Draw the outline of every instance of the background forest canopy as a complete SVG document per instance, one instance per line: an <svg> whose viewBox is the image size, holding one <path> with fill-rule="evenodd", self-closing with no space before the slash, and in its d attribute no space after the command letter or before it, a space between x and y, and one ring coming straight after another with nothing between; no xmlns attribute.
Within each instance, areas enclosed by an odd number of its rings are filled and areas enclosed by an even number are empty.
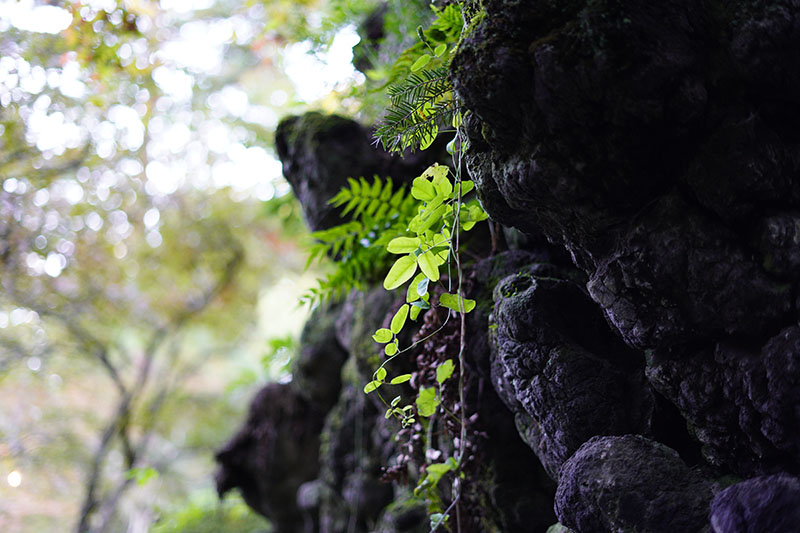
<svg viewBox="0 0 800 533"><path fill-rule="evenodd" d="M78 530L179 531L202 524L211 531L263 529L267 524L235 500L218 507L212 492L212 454L243 417L246 402L260 382L289 379L287 367L306 309L289 312L283 302L294 300L313 283L314 273L303 273L305 229L271 144L279 117L313 108L334 111L373 124L385 103L382 86L393 51L405 47L431 13L424 2L385 6L384 57L375 57L369 46L355 46L367 75L352 68L352 48L359 42L358 25L381 6L379 0L96 0L49 2L0 1L0 448L0 531L63 531L67 520Z"/></svg>

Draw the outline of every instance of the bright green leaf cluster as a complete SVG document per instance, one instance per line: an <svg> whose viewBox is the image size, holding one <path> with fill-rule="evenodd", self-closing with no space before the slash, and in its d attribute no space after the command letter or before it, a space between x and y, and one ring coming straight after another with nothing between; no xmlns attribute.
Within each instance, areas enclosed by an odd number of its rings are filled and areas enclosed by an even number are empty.
<svg viewBox="0 0 800 533"><path fill-rule="evenodd" d="M414 179L410 192L412 197L420 201L417 213L408 223L408 230L416 235L395 237L387 244L387 249L390 253L404 255L395 261L384 280L384 288L392 290L402 285L414 276L418 267L426 280L438 281L440 277L440 267L447 262L451 252L451 233L454 223L454 208L460 197L475 186L471 181L462 182L459 189L455 188L448 176L449 170L446 166L434 164L420 176ZM477 222L487 217L478 203L461 205L459 223L463 226L469 225L469 230Z"/></svg>
<svg viewBox="0 0 800 533"><path fill-rule="evenodd" d="M418 201L416 213L408 222L406 233L392 238L386 245L386 252L401 256L394 261L384 279L383 286L388 290L396 289L407 283L406 300L395 313L388 328L379 328L372 337L375 341L384 345L384 352L390 358L400 353L398 337L409 319L416 320L422 310L431 309L430 296L431 282L438 282L442 274L441 269L449 263L452 252L451 237L456 225L456 209L463 195L471 191L474 185L471 181L458 182L454 185L449 176L448 166L434 164L413 180L409 195ZM417 413L423 417L432 417L440 403L436 388L421 388L416 401ZM439 305L460 313L467 313L475 309L476 301L446 292L439 297ZM478 203L462 203L459 210L459 223L462 227L468 223L470 228L477 222L487 217ZM448 360L437 367L437 381L439 385L452 376L455 367L452 360ZM367 393L377 389L384 383L385 374L376 376L364 389ZM399 412L389 409L387 417L393 413L399 417Z"/></svg>

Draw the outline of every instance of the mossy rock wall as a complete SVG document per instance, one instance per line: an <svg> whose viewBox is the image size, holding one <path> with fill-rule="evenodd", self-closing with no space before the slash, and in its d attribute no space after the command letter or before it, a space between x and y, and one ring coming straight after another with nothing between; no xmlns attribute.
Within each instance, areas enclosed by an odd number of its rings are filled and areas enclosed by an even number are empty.
<svg viewBox="0 0 800 533"><path fill-rule="evenodd" d="M469 346L465 369L472 467L468 467L461 531L576 531L581 533L798 531L800 459L800 129L800 1L485 0L467 3L478 13L450 68L455 88L465 107L469 144L465 161L485 208L518 250L501 250L466 269L466 287L478 305L468 324ZM321 465L305 473L301 502L287 531L427 531L427 513L408 498L409 489L397 475L387 484L380 479L405 451L375 399L359 392L381 354L368 335L389 320L397 302L379 291L354 295L308 325L327 324L336 332L303 337L335 349L324 374L337 373L317 397L296 393L297 401L316 407L320 416L303 418L309 429L325 427L308 464ZM288 176L310 214L334 194L353 167L352 154L364 154L365 168L386 174L401 166L408 177L422 170L428 161L393 163L384 155L371 153L364 129L337 117L337 132L353 131L349 165L339 164L324 138L346 147L349 140L300 127L330 124L319 115L286 120L279 129L281 156ZM402 365L422 384L453 333L445 330L439 340ZM268 477L269 463L261 463L249 482L238 485L244 493ZM329 185L310 197L294 181L306 179ZM284 416L265 409L266 426L286 424ZM314 379L298 364L296 382L312 388ZM419 460L404 462L412 480L419 475ZM276 505L265 502L253 507L269 516ZM261 488L248 502L275 497ZM437 325L433 316L426 318L423 332Z"/></svg>

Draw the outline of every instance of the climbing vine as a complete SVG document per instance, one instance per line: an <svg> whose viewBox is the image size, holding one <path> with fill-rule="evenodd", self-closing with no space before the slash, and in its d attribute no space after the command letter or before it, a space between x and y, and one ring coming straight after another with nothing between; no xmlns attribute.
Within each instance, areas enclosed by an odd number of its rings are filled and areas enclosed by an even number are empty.
<svg viewBox="0 0 800 533"><path fill-rule="evenodd" d="M307 301L314 302L340 296L352 288L363 288L376 271L384 272L383 287L388 291L404 289L405 301L395 312L388 326L374 332L373 339L383 346L385 357L363 389L365 394L376 393L386 407L385 417L398 419L401 427L425 432L430 443L434 417L439 413L455 420L461 430L452 456L428 462L414 492L428 503L431 532L448 524L455 508L456 530L460 529L457 503L461 494L466 431L464 400L464 381L465 315L475 308L476 302L465 297L462 286L461 235L489 217L475 198L467 199L474 188L474 182L462 178L461 155L468 141L461 127L461 111L448 76L448 64L465 26L459 5L452 4L436 12L436 19L428 30L418 29L419 42L404 52L392 68L389 88L390 104L376 133L376 139L387 151L402 152L430 147L441 132L456 132L447 149L453 158L453 168L435 163L413 180L407 192L404 186L395 190L390 179L353 179L330 201L351 219L338 226L313 234L317 241L312 250L310 261L325 256L337 258L337 269L306 296ZM458 361L448 358L435 366L435 382L427 387L420 384L414 402L404 406L401 394L388 401L381 393L412 381L412 373L390 375L391 364L401 355L412 350L441 331L451 319L460 319ZM400 334L425 311L432 309L447 310L443 323L432 333L406 346L402 346ZM453 414L443 403L442 386L450 379L458 379L460 416ZM453 491L445 508L438 484L449 473L453 473Z"/></svg>

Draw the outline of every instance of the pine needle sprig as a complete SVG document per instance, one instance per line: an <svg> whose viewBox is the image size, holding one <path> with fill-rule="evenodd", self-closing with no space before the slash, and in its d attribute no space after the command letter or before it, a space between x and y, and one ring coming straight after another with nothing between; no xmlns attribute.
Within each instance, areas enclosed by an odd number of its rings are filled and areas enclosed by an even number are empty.
<svg viewBox="0 0 800 533"><path fill-rule="evenodd" d="M405 80L389 89L390 103L382 121L375 134L377 141L389 152L402 152L408 148L417 149L424 149L432 143L441 128L451 124L454 116L460 109L452 93L453 88L448 76L447 67L443 66L411 74Z"/></svg>

